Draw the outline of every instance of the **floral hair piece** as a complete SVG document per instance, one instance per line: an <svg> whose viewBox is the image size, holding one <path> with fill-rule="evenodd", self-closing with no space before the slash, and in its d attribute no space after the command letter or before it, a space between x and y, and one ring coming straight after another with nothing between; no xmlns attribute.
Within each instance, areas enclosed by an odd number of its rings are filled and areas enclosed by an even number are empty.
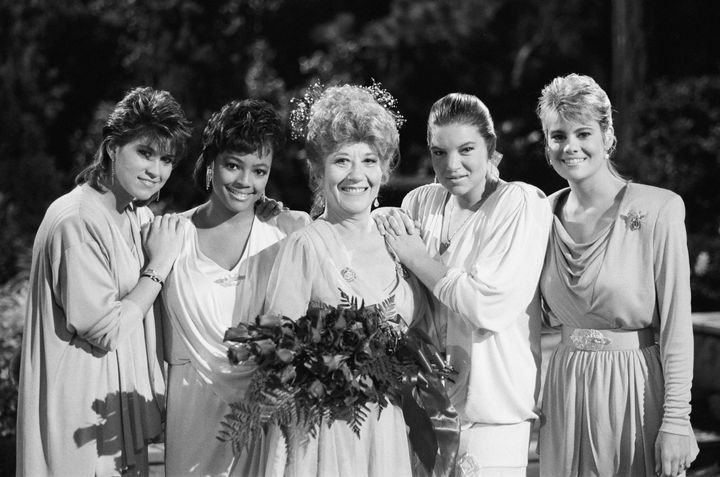
<svg viewBox="0 0 720 477"><path fill-rule="evenodd" d="M318 81L309 86L305 94L300 98L294 98L290 100L294 107L290 115L291 137L296 140L305 138L307 134L307 128L310 117L312 107L323 95L327 88ZM356 87L361 88L369 92L378 104L379 104L391 114L395 121L396 126L398 130L402 127L406 120L402 114L397 110L397 100L386 90L382 87L380 83L372 79L372 85L368 86L363 86L355 85Z"/></svg>

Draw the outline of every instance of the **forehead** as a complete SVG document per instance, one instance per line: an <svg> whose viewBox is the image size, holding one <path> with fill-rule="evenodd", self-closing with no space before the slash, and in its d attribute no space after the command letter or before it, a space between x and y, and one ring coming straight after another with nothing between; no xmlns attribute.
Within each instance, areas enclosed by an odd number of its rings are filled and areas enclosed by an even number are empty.
<svg viewBox="0 0 720 477"><path fill-rule="evenodd" d="M374 146L369 143L365 142L351 142L345 143L339 145L330 155L349 154L364 155L362 156L373 155L377 155L377 151L375 150Z"/></svg>
<svg viewBox="0 0 720 477"><path fill-rule="evenodd" d="M272 148L264 148L264 149L251 152L224 151L217 155L219 159L226 161L230 160L242 163L248 165L271 165L273 158L273 152Z"/></svg>
<svg viewBox="0 0 720 477"><path fill-rule="evenodd" d="M545 122L546 130L550 132L557 131L561 131L568 132L583 129L600 130L600 125L598 121L590 117L565 119L556 115L555 117L549 119Z"/></svg>
<svg viewBox="0 0 720 477"><path fill-rule="evenodd" d="M478 128L474 125L463 123L453 123L444 125L434 125L430 127L430 147L450 147L472 142L472 143L485 145L485 141Z"/></svg>

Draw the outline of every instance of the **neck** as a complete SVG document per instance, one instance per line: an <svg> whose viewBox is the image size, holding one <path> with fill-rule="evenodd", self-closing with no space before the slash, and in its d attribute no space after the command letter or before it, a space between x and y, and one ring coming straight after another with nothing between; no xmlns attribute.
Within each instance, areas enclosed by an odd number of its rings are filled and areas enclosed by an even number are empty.
<svg viewBox="0 0 720 477"><path fill-rule="evenodd" d="M101 185L108 191L101 194L101 200L108 209L119 214L122 214L130 203L135 199L125 191L125 189L116 182L111 185L106 184L102 181Z"/></svg>
<svg viewBox="0 0 720 477"><path fill-rule="evenodd" d="M249 209L234 213L223 206L215 202L212 198L198 208L198 213L204 225L209 228L224 225L232 227L245 227L253 221L255 213L254 208Z"/></svg>
<svg viewBox="0 0 720 477"><path fill-rule="evenodd" d="M625 182L608 171L597 174L583 181L575 182L569 182L571 192L580 206L586 209L601 206L608 203L609 201L613 201L619 191L625 184Z"/></svg>
<svg viewBox="0 0 720 477"><path fill-rule="evenodd" d="M344 214L341 212L326 208L325 211L321 217L325 220L334 225L338 226L339 229L353 236L357 236L361 234L367 234L371 232L374 226L370 218L370 210L361 214L350 215Z"/></svg>

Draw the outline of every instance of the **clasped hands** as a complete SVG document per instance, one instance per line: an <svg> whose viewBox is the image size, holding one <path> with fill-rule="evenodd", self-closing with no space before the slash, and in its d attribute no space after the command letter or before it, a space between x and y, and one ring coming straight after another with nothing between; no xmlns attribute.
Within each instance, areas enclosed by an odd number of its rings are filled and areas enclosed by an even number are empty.
<svg viewBox="0 0 720 477"><path fill-rule="evenodd" d="M402 263L406 263L411 257L426 254L426 249L421 235L420 224L416 222L401 209L392 207L384 207L373 210L372 215L378 229L385 239L386 242L397 256Z"/></svg>

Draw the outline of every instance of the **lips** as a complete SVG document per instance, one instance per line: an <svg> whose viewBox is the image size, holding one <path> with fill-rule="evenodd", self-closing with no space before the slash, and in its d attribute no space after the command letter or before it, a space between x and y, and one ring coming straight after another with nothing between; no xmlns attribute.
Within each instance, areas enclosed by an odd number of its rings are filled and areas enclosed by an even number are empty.
<svg viewBox="0 0 720 477"><path fill-rule="evenodd" d="M159 182L161 181L155 180L145 179L143 178L139 178L139 181L148 187L154 187L161 183Z"/></svg>
<svg viewBox="0 0 720 477"><path fill-rule="evenodd" d="M344 186L339 188L342 192L353 195L357 195L365 193L369 188L368 186Z"/></svg>
<svg viewBox="0 0 720 477"><path fill-rule="evenodd" d="M254 193L250 192L244 192L228 187L226 189L231 197L236 200L241 201L246 201L254 197Z"/></svg>
<svg viewBox="0 0 720 477"><path fill-rule="evenodd" d="M577 165L581 163L586 160L585 156L580 158L566 158L562 159L562 161L565 165L572 166Z"/></svg>

